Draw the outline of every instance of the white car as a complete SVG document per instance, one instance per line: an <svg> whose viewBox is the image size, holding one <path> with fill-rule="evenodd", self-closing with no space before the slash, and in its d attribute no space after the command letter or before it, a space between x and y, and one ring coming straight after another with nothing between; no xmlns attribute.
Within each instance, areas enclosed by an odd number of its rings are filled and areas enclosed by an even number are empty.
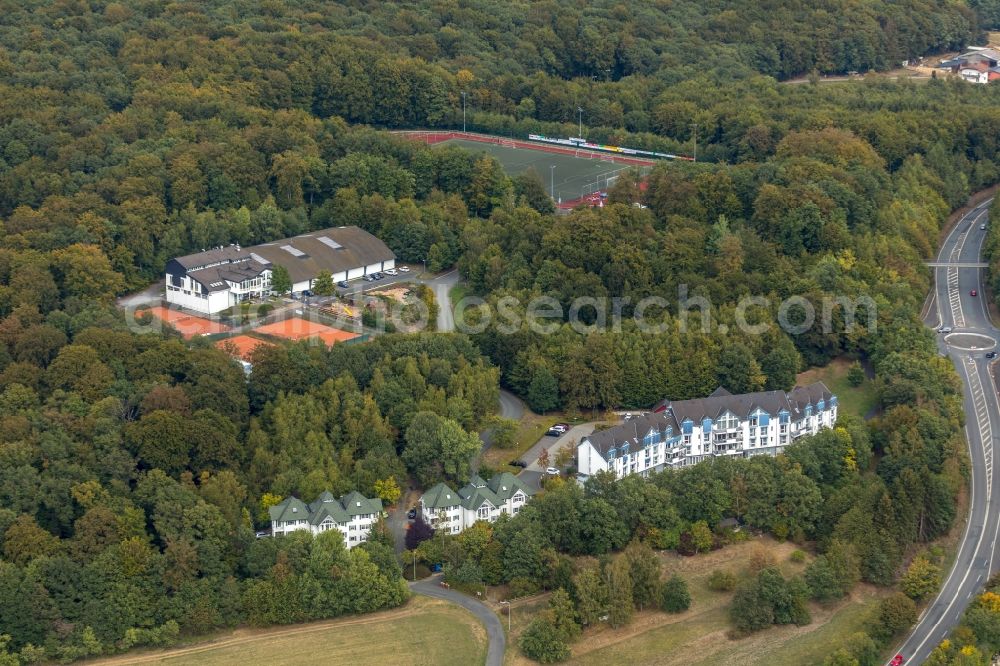
<svg viewBox="0 0 1000 666"><path fill-rule="evenodd" d="M985 231L987 227L986 228L986 224L981 224L979 228L980 230L984 230Z"/></svg>
<svg viewBox="0 0 1000 666"><path fill-rule="evenodd" d="M398 275L398 273L397 269L393 268L389 268L384 271L385 275L394 276Z"/></svg>
<svg viewBox="0 0 1000 666"><path fill-rule="evenodd" d="M950 327L941 327L938 331L938 332L943 334L947 334L952 332L952 328Z"/></svg>
<svg viewBox="0 0 1000 666"><path fill-rule="evenodd" d="M410 268L405 265L403 265L398 267L398 271L401 272L409 272Z"/></svg>
<svg viewBox="0 0 1000 666"><path fill-rule="evenodd" d="M545 471L546 474L549 475L554 476L558 476L560 473L559 469L552 467L547 467Z"/></svg>

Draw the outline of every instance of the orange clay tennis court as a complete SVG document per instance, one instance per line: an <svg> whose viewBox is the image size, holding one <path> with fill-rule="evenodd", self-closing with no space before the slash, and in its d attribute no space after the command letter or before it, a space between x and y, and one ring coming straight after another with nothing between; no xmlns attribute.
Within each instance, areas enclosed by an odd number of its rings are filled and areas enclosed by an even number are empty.
<svg viewBox="0 0 1000 666"><path fill-rule="evenodd" d="M180 332L184 338L189 339L197 335L203 335L226 332L231 329L226 325L162 306L154 306L136 313L140 314L146 312L172 326Z"/></svg>
<svg viewBox="0 0 1000 666"><path fill-rule="evenodd" d="M341 342L353 339L360 336L358 334L345 331L297 317L266 325L255 330L257 332L293 340L316 338L331 346L337 342Z"/></svg>
<svg viewBox="0 0 1000 666"><path fill-rule="evenodd" d="M259 345L270 346L274 344L246 335L239 335L232 337L217 341L214 346L224 351L229 351L230 346L233 349L234 355L243 360L249 361L251 352Z"/></svg>

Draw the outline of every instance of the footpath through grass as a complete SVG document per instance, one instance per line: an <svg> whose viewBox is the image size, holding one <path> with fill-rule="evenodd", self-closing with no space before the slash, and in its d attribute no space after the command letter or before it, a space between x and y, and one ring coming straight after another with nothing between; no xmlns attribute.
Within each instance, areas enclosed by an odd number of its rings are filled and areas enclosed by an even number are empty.
<svg viewBox="0 0 1000 666"><path fill-rule="evenodd" d="M631 623L616 630L604 624L585 630L583 636L571 646L572 654L569 664L595 666L622 663L638 665L714 666L720 664L752 664L762 666L798 666L821 663L827 655L853 633L864 630L866 618L882 592L872 586L859 585L846 600L830 606L809 603L812 621L808 626L776 626L740 639L731 639L728 612L733 592L712 592L706 584L712 570L727 570L745 578L750 559L768 557L788 576L802 574L811 557L797 564L788 558L797 546L764 537L726 546L717 551L686 558L670 552L661 554L666 576L676 571L688 582L692 600L691 609L675 616L654 609L636 613ZM521 666L532 664L516 647L517 639L534 615L546 607L546 598L525 601L514 609L512 637L508 644L507 664Z"/></svg>
<svg viewBox="0 0 1000 666"><path fill-rule="evenodd" d="M402 665L453 666L481 665L486 662L486 631L472 614L448 602L417 596L401 609L325 622L262 630L242 629L211 642L157 653L133 653L97 663L107 665L152 663L221 666L225 665L242 666L265 664L272 666L380 666L384 664Z"/></svg>

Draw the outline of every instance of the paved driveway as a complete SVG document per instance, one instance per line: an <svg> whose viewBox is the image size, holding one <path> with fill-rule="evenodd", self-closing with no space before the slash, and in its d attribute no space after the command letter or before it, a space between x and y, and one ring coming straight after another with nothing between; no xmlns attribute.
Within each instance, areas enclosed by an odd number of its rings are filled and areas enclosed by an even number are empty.
<svg viewBox="0 0 1000 666"><path fill-rule="evenodd" d="M440 586L443 575L439 574L415 583L410 583L410 589L415 593L446 600L459 605L473 613L485 626L488 638L488 649L485 664L489 666L502 666L505 650L506 638L503 626L497 614L488 606L466 595Z"/></svg>
<svg viewBox="0 0 1000 666"><path fill-rule="evenodd" d="M537 463L543 449L549 451L550 465L554 465L555 457L561 448L572 440L578 443L584 437L593 433L595 426L594 422L575 425L560 437L543 436L534 446L520 457L527 465L526 471L544 471L544 467Z"/></svg>

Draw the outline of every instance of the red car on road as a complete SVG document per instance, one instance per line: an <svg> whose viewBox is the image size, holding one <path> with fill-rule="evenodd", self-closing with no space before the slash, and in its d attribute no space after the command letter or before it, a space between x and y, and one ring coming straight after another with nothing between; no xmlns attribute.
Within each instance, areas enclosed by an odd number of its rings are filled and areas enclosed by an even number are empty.
<svg viewBox="0 0 1000 666"><path fill-rule="evenodd" d="M977 296L977 290L974 289L970 291L970 296L974 296L973 297Z"/></svg>
<svg viewBox="0 0 1000 666"><path fill-rule="evenodd" d="M904 662L904 658L901 654L897 654L890 663L890 666L903 666Z"/></svg>

